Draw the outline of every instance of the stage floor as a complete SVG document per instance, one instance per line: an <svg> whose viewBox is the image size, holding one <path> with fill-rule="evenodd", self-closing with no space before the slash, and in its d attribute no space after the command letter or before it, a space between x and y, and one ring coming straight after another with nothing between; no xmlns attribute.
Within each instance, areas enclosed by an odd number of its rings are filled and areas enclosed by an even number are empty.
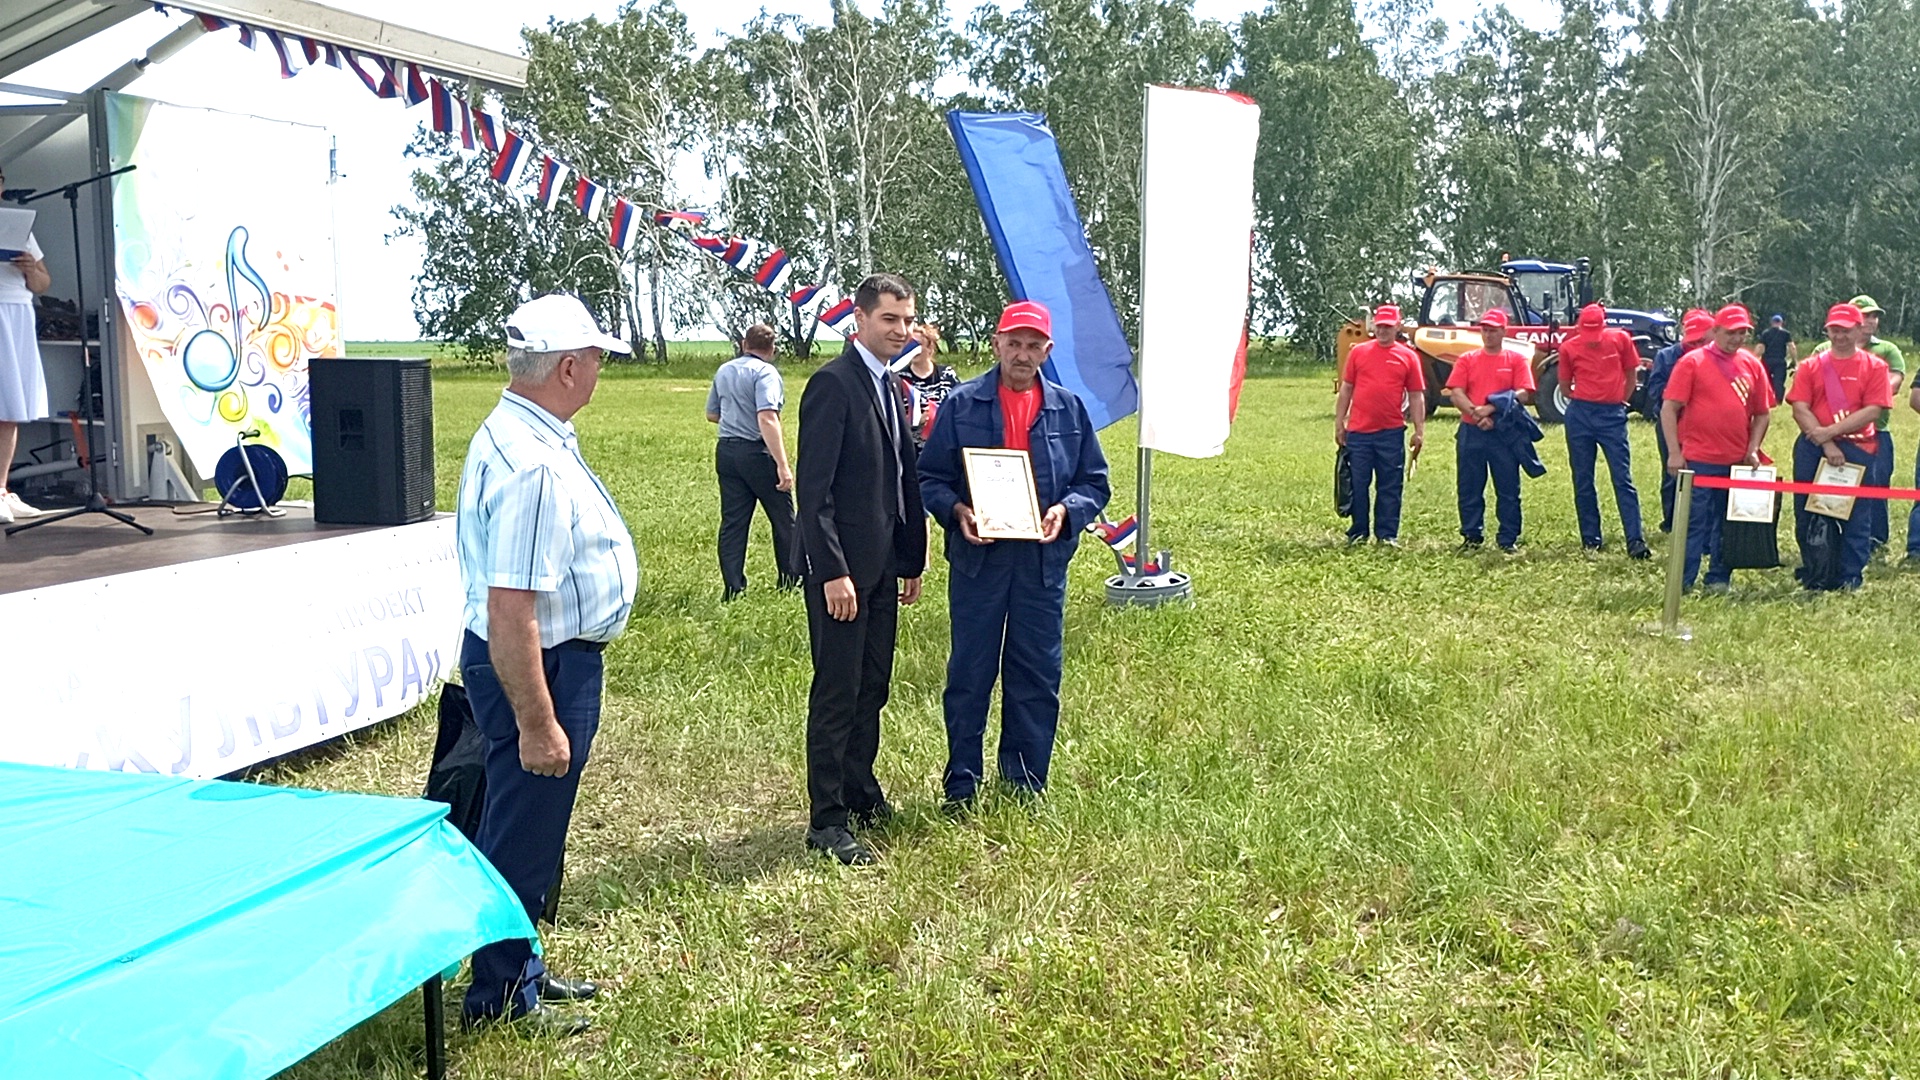
<svg viewBox="0 0 1920 1080"><path fill-rule="evenodd" d="M286 515L276 518L231 516L223 518L212 512L177 516L167 504L147 504L119 507L156 533L150 537L101 514L83 516L0 538L0 595L27 590L370 531L384 526L332 526L315 524L310 506L282 503Z"/></svg>

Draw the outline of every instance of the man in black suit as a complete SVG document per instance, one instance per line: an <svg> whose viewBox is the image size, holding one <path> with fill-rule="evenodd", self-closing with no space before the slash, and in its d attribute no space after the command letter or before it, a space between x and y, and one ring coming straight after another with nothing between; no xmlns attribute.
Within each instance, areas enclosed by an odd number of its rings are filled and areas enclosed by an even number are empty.
<svg viewBox="0 0 1920 1080"><path fill-rule="evenodd" d="M873 771L892 670L898 605L917 601L928 540L912 440L898 379L886 366L908 342L916 314L913 289L902 277L885 273L870 276L855 290L855 334L841 355L811 376L801 398L796 481L799 539L805 562L805 595L814 668L807 724L808 787L811 806L807 845L852 866L872 863L874 854L849 829L881 823L892 813Z"/></svg>

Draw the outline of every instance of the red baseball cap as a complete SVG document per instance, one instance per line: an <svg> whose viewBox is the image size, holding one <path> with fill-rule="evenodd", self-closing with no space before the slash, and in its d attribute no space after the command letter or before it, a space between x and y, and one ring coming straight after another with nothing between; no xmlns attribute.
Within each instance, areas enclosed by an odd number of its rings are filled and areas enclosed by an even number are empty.
<svg viewBox="0 0 1920 1080"><path fill-rule="evenodd" d="M1475 322L1478 327L1493 327L1504 329L1508 327L1509 321L1507 313L1502 309L1495 308L1487 311Z"/></svg>
<svg viewBox="0 0 1920 1080"><path fill-rule="evenodd" d="M1402 314L1400 308L1394 304L1383 304L1376 308L1373 314L1372 323L1375 326L1390 324L1397 326L1402 322Z"/></svg>
<svg viewBox="0 0 1920 1080"><path fill-rule="evenodd" d="M1005 307L996 328L997 334L1022 328L1037 331L1048 339L1052 339L1050 312L1045 306L1035 301L1024 300L1011 303Z"/></svg>
<svg viewBox="0 0 1920 1080"><path fill-rule="evenodd" d="M1714 328L1714 319L1712 315L1703 310L1695 309L1685 314L1682 324L1682 341L1698 341Z"/></svg>
<svg viewBox="0 0 1920 1080"><path fill-rule="evenodd" d="M1717 329L1728 330L1750 330L1754 327L1750 314L1744 306L1739 304L1730 304L1721 308L1714 316L1714 324Z"/></svg>
<svg viewBox="0 0 1920 1080"><path fill-rule="evenodd" d="M1593 329L1604 327L1606 322L1606 314L1605 309L1602 305L1595 303L1590 303L1580 309L1577 325L1582 328Z"/></svg>
<svg viewBox="0 0 1920 1080"><path fill-rule="evenodd" d="M1828 328L1838 327L1846 329L1858 328L1864 324L1864 316L1861 308L1852 303L1838 303L1831 306L1827 315L1825 325Z"/></svg>

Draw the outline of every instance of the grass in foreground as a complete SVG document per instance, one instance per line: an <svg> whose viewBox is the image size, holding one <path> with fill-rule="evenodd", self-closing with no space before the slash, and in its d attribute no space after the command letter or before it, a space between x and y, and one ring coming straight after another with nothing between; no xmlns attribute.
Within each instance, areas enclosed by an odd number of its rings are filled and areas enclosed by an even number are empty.
<svg viewBox="0 0 1920 1080"><path fill-rule="evenodd" d="M775 592L764 526L756 527L748 598L723 608L711 547L717 512L702 380L614 372L580 421L584 451L615 491L641 546L644 594L611 662L605 717L574 824L560 928L546 939L556 967L606 986L589 1038L551 1045L498 1034L453 1037L460 1077L957 1077L1895 1076L1920 1068L1915 940L1920 933L1920 770L1908 614L1920 605L1920 578L1877 563L1860 594L1804 599L1784 571L1738 575L1733 599L1689 601L1690 646L1639 632L1658 612L1661 564L1627 563L1613 523L1606 557L1579 554L1559 430L1542 445L1552 473L1526 485L1527 543L1522 558L1455 555L1451 413L1438 416L1410 493L1403 551L1344 550L1330 506L1330 377L1323 371L1252 380L1225 457L1157 463L1156 530L1198 581L1194 605L1159 611L1111 610L1099 594L1112 560L1086 546L1071 585L1065 711L1051 794L1037 810L997 804L963 827L939 819L945 570L905 618L880 770L904 816L882 839L882 865L852 873L802 855L804 701L809 672L801 604ZM423 785L433 732L423 712L273 779L315 787L413 794ZM287 1075L305 1080L418 1075L418 996L347 1035ZM499 376L437 372L441 502L450 506L466 439L495 399ZM1106 432L1120 514L1132 508L1132 427ZM1650 428L1634 422L1639 482L1658 507ZM1915 447L1910 412L1897 428L1903 460ZM1785 413L1769 446L1784 457Z"/></svg>

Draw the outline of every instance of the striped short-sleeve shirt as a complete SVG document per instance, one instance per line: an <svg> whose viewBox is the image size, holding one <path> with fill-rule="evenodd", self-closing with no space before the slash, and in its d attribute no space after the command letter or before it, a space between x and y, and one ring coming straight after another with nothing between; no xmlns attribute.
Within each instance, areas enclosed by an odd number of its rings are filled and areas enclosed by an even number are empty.
<svg viewBox="0 0 1920 1080"><path fill-rule="evenodd" d="M636 591L638 572L633 541L607 490L582 459L573 427L518 394L508 390L471 440L460 485L457 520L457 547L465 597L464 626L485 640L488 636L487 599L491 587L537 592L536 611L543 649L576 638L611 642L625 626Z"/></svg>

